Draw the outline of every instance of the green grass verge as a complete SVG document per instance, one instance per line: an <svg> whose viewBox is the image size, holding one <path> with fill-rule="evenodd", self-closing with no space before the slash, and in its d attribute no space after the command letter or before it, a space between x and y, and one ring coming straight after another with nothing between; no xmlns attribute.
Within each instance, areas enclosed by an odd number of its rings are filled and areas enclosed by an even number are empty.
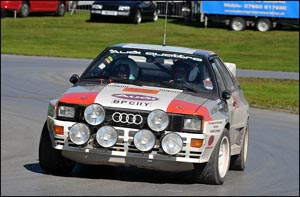
<svg viewBox="0 0 300 197"><path fill-rule="evenodd" d="M33 16L25 18L17 18L7 17L1 20L1 54L16 54L83 58L93 58L107 46L113 44L127 42L157 44L162 44L163 40L164 24L164 19L160 18L156 23L148 22L137 25L128 23L117 22L113 23L104 22L94 23L89 22L89 11L82 11L72 15L68 12L65 17L43 16ZM221 56L224 61L237 63L238 68L245 69L256 69L282 71L299 72L299 31L275 30L267 32L260 32L252 30L247 30L240 32L231 31L225 28L205 28L201 27L200 22L184 23L186 22L174 19L169 19L167 26L167 45L175 45L187 47L212 50Z"/></svg>
<svg viewBox="0 0 300 197"><path fill-rule="evenodd" d="M266 109L276 110L299 114L299 80L277 79L252 78L241 78L241 77L237 79L240 83L246 99L251 107Z"/></svg>

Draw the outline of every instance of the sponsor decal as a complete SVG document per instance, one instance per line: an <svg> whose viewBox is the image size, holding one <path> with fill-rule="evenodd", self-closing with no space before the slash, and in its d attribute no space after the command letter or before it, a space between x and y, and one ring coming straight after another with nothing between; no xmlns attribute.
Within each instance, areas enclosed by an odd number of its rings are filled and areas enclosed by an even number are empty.
<svg viewBox="0 0 300 197"><path fill-rule="evenodd" d="M134 94L112 94L112 96L117 98L124 99L132 100L143 101L155 101L159 100L159 99L155 97L142 95Z"/></svg>
<svg viewBox="0 0 300 197"><path fill-rule="evenodd" d="M223 124L223 121L222 120L218 121L219 120L215 121L212 121L208 122L208 125L221 124Z"/></svg>
<svg viewBox="0 0 300 197"><path fill-rule="evenodd" d="M234 104L235 102L234 108L235 106L235 109L239 108L239 105L238 105L236 96L232 96L233 102Z"/></svg>
<svg viewBox="0 0 300 197"><path fill-rule="evenodd" d="M210 133L218 133L222 131L218 129L217 129L215 130L210 130Z"/></svg>
<svg viewBox="0 0 300 197"><path fill-rule="evenodd" d="M212 145L214 141L214 136L212 136L214 135L210 136L208 142L208 146L204 149L211 149L214 147Z"/></svg>
<svg viewBox="0 0 300 197"><path fill-rule="evenodd" d="M214 140L214 136L213 135L211 136L210 137L208 141L208 146L211 146Z"/></svg>
<svg viewBox="0 0 300 197"><path fill-rule="evenodd" d="M126 105L135 106L150 107L151 105L151 103L150 102L136 101L132 101L117 99L115 99L111 101L113 102L111 103L115 104Z"/></svg>

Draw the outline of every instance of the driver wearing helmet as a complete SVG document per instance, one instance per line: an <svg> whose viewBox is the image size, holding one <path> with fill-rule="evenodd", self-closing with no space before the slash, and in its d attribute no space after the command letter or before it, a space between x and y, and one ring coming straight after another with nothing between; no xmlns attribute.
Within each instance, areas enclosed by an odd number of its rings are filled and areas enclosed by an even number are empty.
<svg viewBox="0 0 300 197"><path fill-rule="evenodd" d="M120 58L115 61L114 69L112 75L113 76L118 77L124 79L134 80L137 78L138 72L138 67L134 60L133 60L129 58Z"/></svg>
<svg viewBox="0 0 300 197"><path fill-rule="evenodd" d="M198 70L197 66L194 65L183 60L178 60L173 64L172 68L172 72L173 80L170 81L173 82L191 82L195 80L198 74Z"/></svg>

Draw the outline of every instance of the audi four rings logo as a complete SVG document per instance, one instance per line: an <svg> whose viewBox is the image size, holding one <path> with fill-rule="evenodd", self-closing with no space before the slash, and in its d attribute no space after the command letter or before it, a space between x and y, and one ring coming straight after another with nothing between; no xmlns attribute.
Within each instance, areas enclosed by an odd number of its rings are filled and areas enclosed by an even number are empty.
<svg viewBox="0 0 300 197"><path fill-rule="evenodd" d="M129 114L125 113L115 112L112 116L113 121L119 123L117 122L124 123L133 124L138 125L142 123L143 121L143 117L141 115L137 114Z"/></svg>

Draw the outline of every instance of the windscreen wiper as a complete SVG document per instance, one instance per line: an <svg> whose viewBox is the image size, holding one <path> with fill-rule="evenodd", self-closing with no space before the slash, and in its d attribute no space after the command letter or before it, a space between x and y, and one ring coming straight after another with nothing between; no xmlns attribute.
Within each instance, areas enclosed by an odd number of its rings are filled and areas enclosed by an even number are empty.
<svg viewBox="0 0 300 197"><path fill-rule="evenodd" d="M190 91L195 93L199 93L198 89L194 87L191 86L191 84L183 81L182 82L168 81L160 81L160 85L161 84L169 88L174 88L184 90Z"/></svg>
<svg viewBox="0 0 300 197"><path fill-rule="evenodd" d="M117 77L109 77L109 80L112 82L116 82L128 84L132 84L134 85L141 86L143 85L141 81L135 80L124 79Z"/></svg>

